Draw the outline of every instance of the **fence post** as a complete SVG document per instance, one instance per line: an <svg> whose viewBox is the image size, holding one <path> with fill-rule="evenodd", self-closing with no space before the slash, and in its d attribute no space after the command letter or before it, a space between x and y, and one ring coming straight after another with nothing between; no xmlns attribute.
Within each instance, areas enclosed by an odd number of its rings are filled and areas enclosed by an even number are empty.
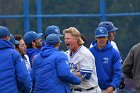
<svg viewBox="0 0 140 93"><path fill-rule="evenodd" d="M37 6L37 23L38 33L42 32L42 23L41 10L41 0L36 0Z"/></svg>
<svg viewBox="0 0 140 93"><path fill-rule="evenodd" d="M106 9L105 4L105 0L100 0L100 21L105 21L105 7Z"/></svg>
<svg viewBox="0 0 140 93"><path fill-rule="evenodd" d="M24 33L28 32L29 30L29 9L28 11L29 7L28 9L29 5L28 0L24 0Z"/></svg>

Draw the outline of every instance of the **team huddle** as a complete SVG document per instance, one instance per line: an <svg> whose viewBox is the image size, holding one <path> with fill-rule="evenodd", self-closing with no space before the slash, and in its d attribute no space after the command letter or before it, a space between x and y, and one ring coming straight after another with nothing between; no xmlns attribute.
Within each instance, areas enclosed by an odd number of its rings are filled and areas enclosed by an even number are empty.
<svg viewBox="0 0 140 93"><path fill-rule="evenodd" d="M122 60L118 49L112 37L115 35L115 32L118 28L114 26L112 22L105 21L100 23L95 31L95 41L91 42L90 48L84 47L85 40L81 36L80 31L74 27L70 27L63 30L63 36L60 32L59 27L53 25L47 27L44 33L38 33L38 34L34 31L30 31L25 33L23 37L20 35L12 35L7 27L0 26L0 61L1 59L0 66L0 89L1 93L116 93L122 79L123 74L122 73ZM59 51L60 44L64 42L68 50L66 51ZM41 41L41 38L44 38L44 41ZM64 38L64 41L61 41L61 38Z"/></svg>

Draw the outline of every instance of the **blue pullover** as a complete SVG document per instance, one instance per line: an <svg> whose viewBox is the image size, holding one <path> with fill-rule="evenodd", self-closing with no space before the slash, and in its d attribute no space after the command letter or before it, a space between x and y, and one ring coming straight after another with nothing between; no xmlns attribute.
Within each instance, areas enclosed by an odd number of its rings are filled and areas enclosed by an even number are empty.
<svg viewBox="0 0 140 93"><path fill-rule="evenodd" d="M25 93L29 93L31 89L31 78L28 72L24 63L24 62L21 61L21 57L19 53L15 50L13 45L9 41L1 39L0 40L0 93L19 93L19 89L20 91L24 90Z"/></svg>
<svg viewBox="0 0 140 93"><path fill-rule="evenodd" d="M39 49L33 48L27 48L26 54L28 55L30 62L32 68L33 59L35 58L35 56L39 54Z"/></svg>
<svg viewBox="0 0 140 93"><path fill-rule="evenodd" d="M102 49L99 49L97 46L97 42L96 44L95 41L93 46L95 46L89 49L94 56L95 57L95 61L97 73L98 80L100 88L103 90L107 89L109 86L113 86L114 89L116 89L119 85L122 78L122 63L121 65L122 60L120 55L117 50L114 49L110 43L109 41L106 46Z"/></svg>

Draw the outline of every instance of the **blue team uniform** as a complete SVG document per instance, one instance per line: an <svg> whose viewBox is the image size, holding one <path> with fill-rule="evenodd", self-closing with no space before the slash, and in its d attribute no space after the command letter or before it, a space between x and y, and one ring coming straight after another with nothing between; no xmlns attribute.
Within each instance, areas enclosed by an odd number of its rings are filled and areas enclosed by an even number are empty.
<svg viewBox="0 0 140 93"><path fill-rule="evenodd" d="M24 63L24 62L21 61L21 57L19 53L15 50L13 45L9 41L1 39L0 40L0 93L19 93L19 89L20 91L24 90L25 93L29 93L31 89L31 78L28 72Z"/></svg>
<svg viewBox="0 0 140 93"><path fill-rule="evenodd" d="M118 87L122 78L122 63L121 65L122 60L120 55L117 50L114 49L110 43L109 41L106 46L102 49L100 49L102 50L98 49L97 44L95 41L93 46L95 46L89 49L91 51L95 58L95 62L97 71L98 82L101 89L104 90L108 88L109 86L113 86L115 90Z"/></svg>
<svg viewBox="0 0 140 93"><path fill-rule="evenodd" d="M29 58L31 66L32 68L32 64L34 63L32 63L35 56L39 53L39 49L33 48L27 48L26 54L30 57Z"/></svg>

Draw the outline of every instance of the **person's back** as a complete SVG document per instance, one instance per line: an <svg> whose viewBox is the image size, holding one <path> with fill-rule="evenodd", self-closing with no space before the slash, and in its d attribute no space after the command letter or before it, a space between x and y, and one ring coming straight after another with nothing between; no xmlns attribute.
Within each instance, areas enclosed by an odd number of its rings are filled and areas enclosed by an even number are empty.
<svg viewBox="0 0 140 93"><path fill-rule="evenodd" d="M0 26L0 54L1 52L0 57L1 60L0 65L0 93L18 93L19 90L23 90L27 93L29 93L31 89L31 79L29 74L28 73L24 63L21 61L21 57L19 53L15 50L14 51L14 47L12 43L8 41L8 37L10 41L9 35L10 31L9 33L8 29L2 26Z"/></svg>

